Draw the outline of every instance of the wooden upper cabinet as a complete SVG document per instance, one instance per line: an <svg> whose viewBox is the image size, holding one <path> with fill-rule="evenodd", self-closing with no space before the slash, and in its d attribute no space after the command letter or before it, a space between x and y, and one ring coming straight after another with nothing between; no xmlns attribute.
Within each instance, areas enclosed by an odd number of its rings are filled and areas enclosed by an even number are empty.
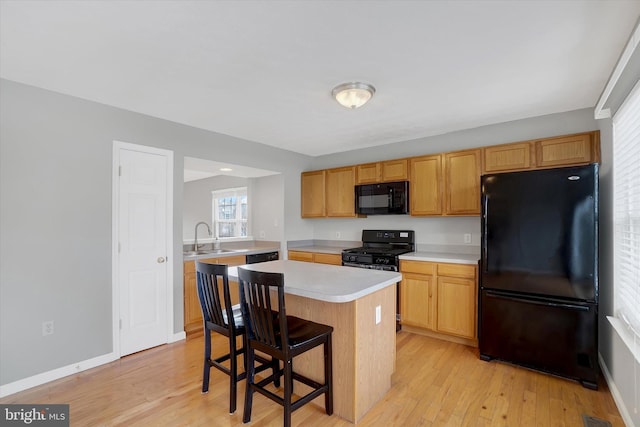
<svg viewBox="0 0 640 427"><path fill-rule="evenodd" d="M355 217L355 194L354 190L356 174L356 166L344 167L325 170L325 187L327 190L325 198L326 212L326 216L331 217Z"/></svg>
<svg viewBox="0 0 640 427"><path fill-rule="evenodd" d="M397 160L393 160L382 162L382 181L386 182L397 181L404 181L408 179L409 172L408 171L408 159L399 159Z"/></svg>
<svg viewBox="0 0 640 427"><path fill-rule="evenodd" d="M444 215L480 215L480 186L481 164L481 149L473 149L447 153L444 154L443 161L444 189Z"/></svg>
<svg viewBox="0 0 640 427"><path fill-rule="evenodd" d="M433 155L417 157L410 159L410 214L415 216L428 215L442 215L442 157L439 155Z"/></svg>
<svg viewBox="0 0 640 427"><path fill-rule="evenodd" d="M381 162L362 164L356 166L357 178L356 184L362 184L382 182L403 181L408 179L408 159L398 159Z"/></svg>
<svg viewBox="0 0 640 427"><path fill-rule="evenodd" d="M536 166L541 168L548 167L585 164L599 161L599 131L584 133L553 138L535 141L536 157Z"/></svg>
<svg viewBox="0 0 640 427"><path fill-rule="evenodd" d="M301 175L301 217L306 218L321 217L325 216L325 173L324 169L319 171L303 172Z"/></svg>
<svg viewBox="0 0 640 427"><path fill-rule="evenodd" d="M528 141L521 143L509 144L486 147L482 149L483 159L483 173L494 172L501 172L530 169L535 166L535 156L534 145Z"/></svg>

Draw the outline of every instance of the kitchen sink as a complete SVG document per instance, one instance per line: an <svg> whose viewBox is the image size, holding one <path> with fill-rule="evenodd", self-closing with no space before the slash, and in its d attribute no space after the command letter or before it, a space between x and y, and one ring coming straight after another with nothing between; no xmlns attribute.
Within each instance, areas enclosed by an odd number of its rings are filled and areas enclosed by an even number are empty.
<svg viewBox="0 0 640 427"><path fill-rule="evenodd" d="M186 256L202 255L207 254L216 254L227 253L238 252L234 250L222 249L204 249L206 250L188 251L183 252L183 255Z"/></svg>

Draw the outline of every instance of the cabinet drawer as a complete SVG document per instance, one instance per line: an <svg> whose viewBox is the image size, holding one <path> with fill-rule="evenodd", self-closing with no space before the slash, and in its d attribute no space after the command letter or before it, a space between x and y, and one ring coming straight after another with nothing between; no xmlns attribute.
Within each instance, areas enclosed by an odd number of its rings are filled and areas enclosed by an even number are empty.
<svg viewBox="0 0 640 427"><path fill-rule="evenodd" d="M475 278L476 271L476 267L472 265L452 264L445 264L439 263L437 266L437 275L440 276L456 277L465 278Z"/></svg>
<svg viewBox="0 0 640 427"><path fill-rule="evenodd" d="M429 275L433 275L435 270L434 271L435 264L430 262L418 261L414 261L400 260L400 271L402 272L415 273Z"/></svg>
<svg viewBox="0 0 640 427"><path fill-rule="evenodd" d="M313 262L313 253L309 252L293 251L289 251L288 254L288 258L291 260Z"/></svg>
<svg viewBox="0 0 640 427"><path fill-rule="evenodd" d="M317 263L329 264L334 265L342 265L342 260L341 255L336 254L316 253L314 255L314 261Z"/></svg>

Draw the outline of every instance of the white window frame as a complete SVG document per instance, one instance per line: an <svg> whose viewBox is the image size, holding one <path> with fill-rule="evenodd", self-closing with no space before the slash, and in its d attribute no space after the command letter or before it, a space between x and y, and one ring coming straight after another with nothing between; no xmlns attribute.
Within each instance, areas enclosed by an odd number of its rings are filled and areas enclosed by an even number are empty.
<svg viewBox="0 0 640 427"><path fill-rule="evenodd" d="M632 90L623 104L613 117L613 174L614 268L614 316L608 318L635 358L640 364L640 119L640 81Z"/></svg>
<svg viewBox="0 0 640 427"><path fill-rule="evenodd" d="M247 187L238 187L212 191L212 221L214 229L214 237L221 240L244 239L249 238L250 234L250 223L248 189ZM219 218L219 210L218 208L219 200L226 197L236 197L235 218L231 219L224 218L224 219ZM221 223L236 223L234 236L220 236L220 228ZM243 195L246 200L246 218L242 218L242 204L241 202ZM240 232L244 223L245 225L246 235L241 235Z"/></svg>

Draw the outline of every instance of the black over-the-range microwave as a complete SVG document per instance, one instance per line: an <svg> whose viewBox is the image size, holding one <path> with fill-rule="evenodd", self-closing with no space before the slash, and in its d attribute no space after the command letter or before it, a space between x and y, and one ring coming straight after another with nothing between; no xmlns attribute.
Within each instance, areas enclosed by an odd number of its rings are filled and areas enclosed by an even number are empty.
<svg viewBox="0 0 640 427"><path fill-rule="evenodd" d="M394 182L360 185L355 185L355 209L357 214L372 215L399 214L407 214L409 210L409 181Z"/></svg>

